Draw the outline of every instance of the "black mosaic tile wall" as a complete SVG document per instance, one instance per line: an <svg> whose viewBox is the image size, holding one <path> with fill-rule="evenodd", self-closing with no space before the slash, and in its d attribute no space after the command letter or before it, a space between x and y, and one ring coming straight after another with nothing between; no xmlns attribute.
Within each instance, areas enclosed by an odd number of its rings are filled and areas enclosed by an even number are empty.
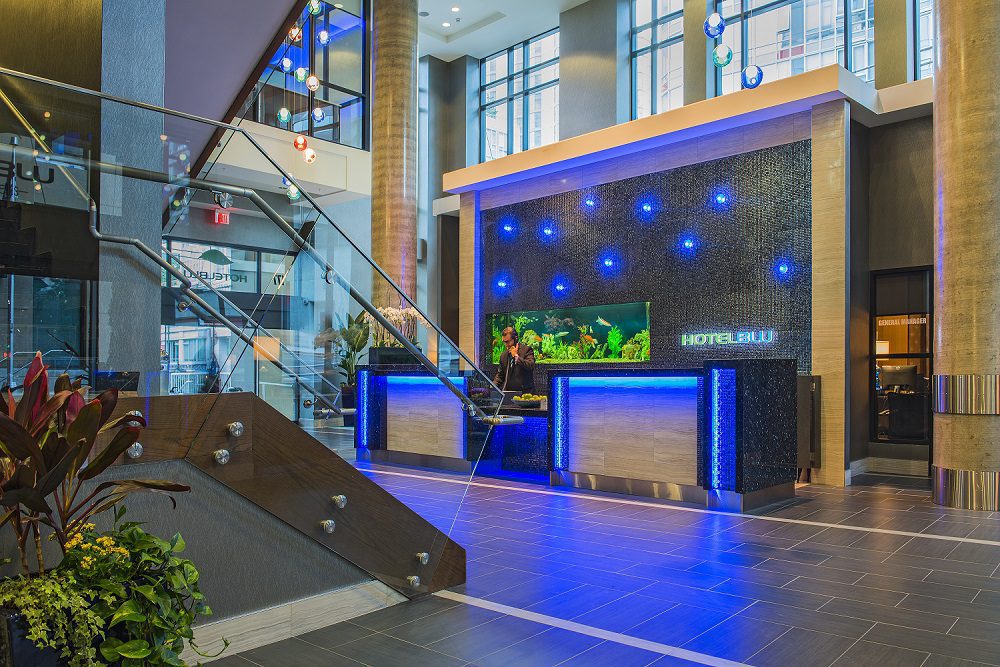
<svg viewBox="0 0 1000 667"><path fill-rule="evenodd" d="M811 353L811 146L808 140L482 211L482 301L480 309L483 359L489 359L487 317L491 313L642 301L651 301L651 361L640 365L662 368L700 367L705 359L796 358L799 372L809 372ZM774 342L764 345L725 345L682 347L681 334L773 330ZM536 387L547 387L545 373L558 365L539 365ZM566 289L558 292L553 284L561 278ZM720 192L728 199L723 205L715 201ZM782 262L789 268L785 275L777 270ZM694 248L684 248L685 239L692 239ZM613 267L603 265L610 256Z"/></svg>

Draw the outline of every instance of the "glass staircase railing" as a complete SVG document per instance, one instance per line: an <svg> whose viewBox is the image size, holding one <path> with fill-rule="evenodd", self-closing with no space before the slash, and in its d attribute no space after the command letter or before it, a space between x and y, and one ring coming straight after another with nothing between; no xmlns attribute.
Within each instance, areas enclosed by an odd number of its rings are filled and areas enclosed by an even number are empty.
<svg viewBox="0 0 1000 667"><path fill-rule="evenodd" d="M310 192L322 186L294 179L248 132L236 127L0 68L0 158L9 161L6 211L17 210L21 228L37 223L36 254L50 258L52 269L40 269L38 280L69 281L77 300L61 314L76 313L68 324L79 352L71 364L94 386L116 382L141 396L252 391L288 417L319 432L353 415L340 392L372 351L391 348L444 389L439 414L465 413L469 418L466 447L472 470L495 425L520 421L499 415L502 393L479 367L433 323L348 233L351 221L340 223L328 215ZM8 374L15 387L20 361L28 362L34 350L52 347L22 331L4 339ZM212 159L197 175L192 173L193 151L217 130L223 132L227 160ZM464 494L460 491L431 510L439 527L450 528ZM438 412L414 415L413 438L433 430ZM30 267L0 261L0 279L22 280ZM23 316L41 322L44 309L33 301ZM365 341L358 347L347 340L366 327ZM15 285L10 302L20 299Z"/></svg>

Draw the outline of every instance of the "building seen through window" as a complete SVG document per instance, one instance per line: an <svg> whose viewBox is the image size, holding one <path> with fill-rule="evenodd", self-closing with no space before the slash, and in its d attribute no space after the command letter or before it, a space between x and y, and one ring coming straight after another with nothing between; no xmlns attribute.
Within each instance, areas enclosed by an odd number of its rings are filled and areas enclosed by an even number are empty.
<svg viewBox="0 0 1000 667"><path fill-rule="evenodd" d="M559 33L557 29L530 39L483 59L480 66L481 78L480 97L481 159L485 161L555 142L559 140Z"/></svg>
<svg viewBox="0 0 1000 667"><path fill-rule="evenodd" d="M920 79L932 77L934 72L934 35L933 31L934 11L934 0L915 0L915 14L916 79Z"/></svg>
<svg viewBox="0 0 1000 667"><path fill-rule="evenodd" d="M632 7L631 53L633 89L632 118L640 118L683 106L683 0L635 0Z"/></svg>
<svg viewBox="0 0 1000 667"><path fill-rule="evenodd" d="M719 95L741 90L741 71L746 65L755 64L763 70L765 83L838 63L868 82L874 82L874 0L717 0L717 11L725 18L727 26L720 43L727 44L733 51L733 62L716 72L716 90Z"/></svg>
<svg viewBox="0 0 1000 667"><path fill-rule="evenodd" d="M238 117L324 140L364 149L368 148L368 92L366 59L367 45L365 16L367 3L362 0L351 0L334 4L320 3L321 11L315 15L306 9L270 61Z"/></svg>

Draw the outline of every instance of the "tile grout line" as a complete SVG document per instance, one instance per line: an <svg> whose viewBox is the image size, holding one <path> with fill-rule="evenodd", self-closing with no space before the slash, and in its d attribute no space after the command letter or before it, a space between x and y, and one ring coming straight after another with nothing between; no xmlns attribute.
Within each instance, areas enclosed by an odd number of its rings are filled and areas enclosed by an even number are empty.
<svg viewBox="0 0 1000 667"><path fill-rule="evenodd" d="M700 663L712 667L748 667L743 663L729 660L706 654L631 636L550 616L448 591L440 591L433 594L439 597L471 605L549 626L608 641Z"/></svg>
<svg viewBox="0 0 1000 667"><path fill-rule="evenodd" d="M838 528L854 531L896 535L914 538L918 537L943 541L1000 547L1000 541L940 535L930 535L909 531L864 527L771 516L735 513L634 500L562 492L544 489L533 489L475 482L467 482L443 478L431 477L393 471L359 469L363 472L369 472L375 475L389 475L421 479L456 485L465 485L539 495L547 495L585 500L589 501L643 506L671 511L690 512L711 515L754 519L779 523L819 526L825 528Z"/></svg>

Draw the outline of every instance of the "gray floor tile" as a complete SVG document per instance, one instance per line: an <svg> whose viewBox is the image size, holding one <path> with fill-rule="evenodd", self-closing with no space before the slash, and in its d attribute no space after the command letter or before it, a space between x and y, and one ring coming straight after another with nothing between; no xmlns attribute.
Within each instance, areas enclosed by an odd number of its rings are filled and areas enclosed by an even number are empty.
<svg viewBox="0 0 1000 667"><path fill-rule="evenodd" d="M334 667L358 667L360 663L347 657L296 639L289 639L242 653L241 656L262 667L315 667L319 665Z"/></svg>
<svg viewBox="0 0 1000 667"><path fill-rule="evenodd" d="M995 565L950 559L946 560L926 558L896 553L884 561L886 566L894 567L905 566L920 569L959 572L986 576L990 576L995 568Z"/></svg>
<svg viewBox="0 0 1000 667"><path fill-rule="evenodd" d="M865 533L848 529L828 528L807 540L802 547L807 549L814 544L826 544L840 546L854 546L857 541L864 537Z"/></svg>
<svg viewBox="0 0 1000 667"><path fill-rule="evenodd" d="M961 659L931 654L922 667L982 667L988 663Z"/></svg>
<svg viewBox="0 0 1000 667"><path fill-rule="evenodd" d="M667 582L657 582L642 590L641 594L647 596L682 604L697 606L710 610L734 614L753 603L754 599L712 591L704 591Z"/></svg>
<svg viewBox="0 0 1000 667"><path fill-rule="evenodd" d="M246 659L239 655L232 655L234 656L225 657L211 662L211 664L217 667L253 667L254 663Z"/></svg>
<svg viewBox="0 0 1000 667"><path fill-rule="evenodd" d="M873 642L859 641L834 663L832 667L920 667L928 657L927 653Z"/></svg>
<svg viewBox="0 0 1000 667"><path fill-rule="evenodd" d="M759 620L743 617L732 617L696 638L684 644L683 648L740 662L744 661L787 632L790 627Z"/></svg>
<svg viewBox="0 0 1000 667"><path fill-rule="evenodd" d="M877 588L873 588L864 584L864 578L855 584L845 584L801 577L786 585L785 588L815 593L824 595L885 605L894 605L904 598L906 593Z"/></svg>
<svg viewBox="0 0 1000 667"><path fill-rule="evenodd" d="M675 606L677 603L650 597L638 593L629 595L572 618L574 622L616 632L624 632L633 627L645 622Z"/></svg>
<svg viewBox="0 0 1000 667"><path fill-rule="evenodd" d="M998 612L995 606L976 604L910 594L898 604L899 608L986 621L991 623L997 619Z"/></svg>
<svg viewBox="0 0 1000 667"><path fill-rule="evenodd" d="M915 537L897 551L898 553L929 558L942 559L947 559L951 553L955 550L957 543L949 540L940 540L931 538Z"/></svg>
<svg viewBox="0 0 1000 667"><path fill-rule="evenodd" d="M844 569L829 567L825 565L811 565L775 559L769 559L757 565L754 569L782 573L793 579L800 576L806 576L817 579L849 584L855 582L863 576L864 572L858 572Z"/></svg>
<svg viewBox="0 0 1000 667"><path fill-rule="evenodd" d="M889 625L878 624L863 639L894 646L943 655L949 657L992 663L1000 660L1000 644L993 643Z"/></svg>
<svg viewBox="0 0 1000 667"><path fill-rule="evenodd" d="M649 640L673 646L680 646L729 618L728 614L686 605L678 605L647 621L628 630L624 634Z"/></svg>
<svg viewBox="0 0 1000 667"><path fill-rule="evenodd" d="M409 622L383 631L384 633L411 643L426 646L441 639L483 624L500 617L501 614L481 608L463 604L459 604L444 611Z"/></svg>
<svg viewBox="0 0 1000 667"><path fill-rule="evenodd" d="M823 611L815 611L771 603L763 602L758 602L738 615L819 632L838 635L849 638L858 639L871 629L874 625L874 621L865 620Z"/></svg>
<svg viewBox="0 0 1000 667"><path fill-rule="evenodd" d="M842 655L855 643L855 639L796 628L792 629L776 639L746 661L750 664L761 667L787 667L791 665L798 667L828 667Z"/></svg>
<svg viewBox="0 0 1000 667"><path fill-rule="evenodd" d="M707 574L722 578L780 587L793 580L796 575L786 574L758 567L744 567L713 562L705 562L691 568L691 572Z"/></svg>
<svg viewBox="0 0 1000 667"><path fill-rule="evenodd" d="M942 633L946 633L952 626L956 620L956 616L949 616L942 613L931 613L909 609L899 606L891 606L838 598L832 600L820 610L825 612L860 619L872 622L879 622Z"/></svg>
<svg viewBox="0 0 1000 667"><path fill-rule="evenodd" d="M829 596L798 590L792 588L799 580L794 581L784 588L780 588L731 580L716 587L712 591L730 594L749 599L766 601L809 609L817 609L830 600Z"/></svg>
<svg viewBox="0 0 1000 667"><path fill-rule="evenodd" d="M621 591L589 585L583 585L565 593L547 599L526 608L530 611L568 620L621 598L628 594Z"/></svg>
<svg viewBox="0 0 1000 667"><path fill-rule="evenodd" d="M987 545L971 543L960 543L949 556L950 560L964 561L996 566L1000 563L1000 546Z"/></svg>
<svg viewBox="0 0 1000 667"><path fill-rule="evenodd" d="M609 642L603 642L559 664L564 667L607 667L612 664L616 667L644 667L651 664L661 658L661 654L652 652L626 645Z"/></svg>
<svg viewBox="0 0 1000 667"><path fill-rule="evenodd" d="M350 622L356 625L376 631L384 630L404 624L456 606L457 602L434 596L427 596L419 599L410 601L351 619Z"/></svg>
<svg viewBox="0 0 1000 667"><path fill-rule="evenodd" d="M599 644L602 640L556 628L554 628L542 633L531 637L501 650L476 659L474 663L480 667L550 667L569 659Z"/></svg>
<svg viewBox="0 0 1000 667"><path fill-rule="evenodd" d="M332 648L373 634L374 630L362 627L350 622L342 622L298 636L298 639L323 648Z"/></svg>
<svg viewBox="0 0 1000 667"><path fill-rule="evenodd" d="M483 625L472 628L430 644L427 648L464 660L473 662L482 657L505 648L550 629L548 626L523 619L507 616L503 616Z"/></svg>
<svg viewBox="0 0 1000 667"><path fill-rule="evenodd" d="M584 585L583 583L549 576L537 576L519 582L512 581L510 586L494 593L479 596L491 601L520 608L524 608L541 601L577 588Z"/></svg>
<svg viewBox="0 0 1000 667"><path fill-rule="evenodd" d="M336 652L339 654L373 667L397 667L402 664L411 667L447 667L464 665L464 661L443 654L390 636L378 633L337 647Z"/></svg>
<svg viewBox="0 0 1000 667"><path fill-rule="evenodd" d="M978 589L916 581L888 576L867 574L855 586L866 587L904 593L911 593L946 599L970 602L978 592Z"/></svg>
<svg viewBox="0 0 1000 667"><path fill-rule="evenodd" d="M964 618L959 618L954 626L949 633L958 636L993 642L995 643L1000 642L1000 624ZM1000 622L1000 613L995 620Z"/></svg>

